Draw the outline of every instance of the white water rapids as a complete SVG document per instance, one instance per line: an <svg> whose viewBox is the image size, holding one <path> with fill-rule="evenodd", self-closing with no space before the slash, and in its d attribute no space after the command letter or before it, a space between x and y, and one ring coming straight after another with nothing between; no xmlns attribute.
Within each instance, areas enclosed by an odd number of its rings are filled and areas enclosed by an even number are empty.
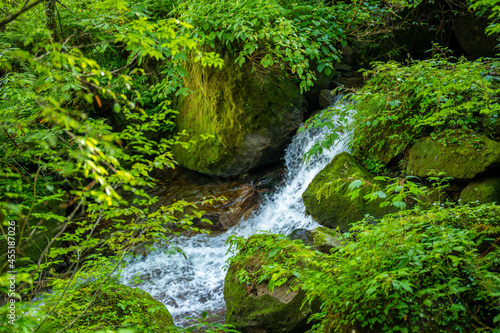
<svg viewBox="0 0 500 333"><path fill-rule="evenodd" d="M249 236L263 230L286 235L299 228L311 230L319 226L310 216L304 216L305 208L302 201L302 194L317 173L337 154L345 150L345 140L340 140L336 146L324 151L321 157L312 157L307 163L303 163L304 154L328 133L328 128L323 128L304 131L295 136L286 151L285 160L286 171L285 184L265 199L258 210L248 219L233 227L226 232L215 236L203 235L175 238L170 246L180 246L187 258L180 254L167 254L160 250L155 250L143 259L137 259L129 264L122 273L123 283L145 290L157 300L165 304L172 315L176 324L184 326L186 316L197 316L203 311L213 312L225 309L223 290L225 271L224 266L228 258L226 241L230 235ZM144 282L136 285L131 282L135 276L143 277Z"/></svg>

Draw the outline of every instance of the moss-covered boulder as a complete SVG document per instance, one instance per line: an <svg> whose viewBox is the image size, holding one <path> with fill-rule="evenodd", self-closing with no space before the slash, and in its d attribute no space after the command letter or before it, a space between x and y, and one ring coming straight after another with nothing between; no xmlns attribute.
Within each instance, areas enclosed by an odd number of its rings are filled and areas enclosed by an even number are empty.
<svg viewBox="0 0 500 333"><path fill-rule="evenodd" d="M317 250L326 254L330 253L331 249L336 247L343 246L343 241L341 237L338 232L329 228L325 227L319 227L312 230L302 229L296 229L287 236L292 240L299 240L303 242L305 246L310 246L310 250Z"/></svg>
<svg viewBox="0 0 500 333"><path fill-rule="evenodd" d="M330 106L331 103L323 106L321 102L321 91L325 89L330 89L333 80L337 75L337 70L332 70L330 74L326 75L324 71L319 73L316 69L315 73L316 79L313 86L304 95L308 103L309 107L313 110ZM317 66L316 61L312 61L309 67L316 68Z"/></svg>
<svg viewBox="0 0 500 333"><path fill-rule="evenodd" d="M302 291L290 291L288 285L283 285L275 288L272 294L270 291L267 283L263 283L251 288L239 282L236 276L236 269L231 265L225 279L224 290L224 296L226 303L227 310L226 315L226 322L236 327L239 331L246 332L276 333L281 332L304 332L307 327L307 320L311 313L310 306L306 304L301 310L301 306L306 294Z"/></svg>
<svg viewBox="0 0 500 333"><path fill-rule="evenodd" d="M79 315L81 315L67 331L76 332L88 332L106 328L117 330L121 328L131 328L138 332L175 332L172 318L167 308L148 293L139 289L113 283L106 283L99 288L98 283L88 283L67 292L71 297L63 300L55 310L52 317L42 326L42 332L51 332L56 331L64 327ZM45 299L41 307L42 311L50 310L58 299L57 295L49 299ZM97 295L87 310L86 306L97 292Z"/></svg>
<svg viewBox="0 0 500 333"><path fill-rule="evenodd" d="M461 202L475 202L484 203L493 202L500 203L500 177L487 177L471 183L461 192L460 197Z"/></svg>
<svg viewBox="0 0 500 333"><path fill-rule="evenodd" d="M493 36L485 34L485 30L490 23L487 16L480 16L476 13L472 13L467 11L462 11L453 18L453 31L459 42L462 47L470 57L476 59L480 57L494 57L497 53L496 49L497 41Z"/></svg>
<svg viewBox="0 0 500 333"><path fill-rule="evenodd" d="M185 86L192 91L188 96L180 98L177 104L178 115L175 119L178 133L185 130L188 134L182 136L182 141L197 140L187 148L180 145L172 148L176 159L183 167L207 174L225 177L239 175L255 167L272 162L279 158L279 151L288 141L303 120L303 114L307 109L307 104L295 83L283 76L275 76L268 72L253 71L249 63L239 67L231 56L227 55L223 57L226 65L221 69L202 67L199 62L188 62L186 66L187 74L184 80Z"/></svg>
<svg viewBox="0 0 500 333"><path fill-rule="evenodd" d="M339 227L342 232L349 230L349 224L360 220L364 218L365 214L369 214L375 218L379 218L388 213L391 208L381 208L378 200L368 202L362 197L374 188L372 185L366 186L360 193L359 197L352 199L348 196L349 190L346 184L350 182L350 177L355 178L370 182L373 180L374 176L361 165L356 159L346 152L344 152L335 156L331 162L321 171L316 176L306 189L302 196L304 204L306 207L306 213L310 214L316 221L324 226L334 229ZM321 200L318 200L318 192L325 192L325 186L329 183L337 180L341 180L344 184L339 187L338 191L329 191L328 196L321 196Z"/></svg>
<svg viewBox="0 0 500 333"><path fill-rule="evenodd" d="M324 253L329 253L331 249L342 246L342 242L340 237L338 233L330 228L324 227L319 227L311 230L311 235L313 239L314 248Z"/></svg>
<svg viewBox="0 0 500 333"><path fill-rule="evenodd" d="M391 119L390 117L378 123L373 122L371 126L366 126L366 123L362 124L354 129L354 136L353 141L358 143L353 148L353 154L357 159L367 158L375 162L382 162L385 166L394 161L404 153L407 148L408 144L404 134L412 130L408 124L403 123L398 119ZM372 115L371 109L377 106L365 105L364 114ZM372 103L376 103L376 98Z"/></svg>
<svg viewBox="0 0 500 333"><path fill-rule="evenodd" d="M262 278L263 267L268 266L277 267L281 265L288 265L291 259L294 263L294 267L305 267L319 256L316 252L307 248L299 241L293 241L282 235L258 234L245 239L241 239L237 247L238 251L237 255L232 258L224 283L224 297L226 304L226 323L233 325L238 331L245 332L273 333L284 332L306 332L310 326L307 322L310 315L315 311L319 310L319 304L315 302L303 304L306 294L295 282L295 276L278 274L280 279L284 278L287 282L281 283L275 282L273 291L270 291L270 280ZM295 284L294 288L290 287Z"/></svg>
<svg viewBox="0 0 500 333"><path fill-rule="evenodd" d="M413 146L410 151L407 168L407 173L419 177L426 177L432 169L440 172L444 172L448 177L452 177L457 180L467 181L472 179L488 170L496 167L500 165L500 144L480 134L472 132L465 132L462 130L454 130L441 133L436 138L426 137L418 140Z"/></svg>

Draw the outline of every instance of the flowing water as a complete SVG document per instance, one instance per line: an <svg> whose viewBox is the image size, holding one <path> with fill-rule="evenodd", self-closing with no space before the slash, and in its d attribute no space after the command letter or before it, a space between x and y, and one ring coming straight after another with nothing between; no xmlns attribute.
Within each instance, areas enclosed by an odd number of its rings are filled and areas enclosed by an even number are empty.
<svg viewBox="0 0 500 333"><path fill-rule="evenodd" d="M247 237L262 230L274 233L288 234L299 228L311 230L319 226L312 218L304 214L305 210L301 196L316 174L337 154L345 150L345 140L341 140L338 144L318 157L312 157L307 163L303 163L303 156L311 147L328 133L328 129L326 128L303 131L295 136L285 153L285 163L286 169L285 184L265 199L260 208L253 216L230 229L225 233L214 236L204 235L177 238L169 245L181 247L185 255L178 254L172 255L160 250L153 251L145 258L131 262L122 273L122 279L127 284L135 286L148 292L156 299L165 304L172 315L177 325L185 325L185 316L198 316L201 311L215 312L224 310L223 287L228 246L226 242L229 236L234 234ZM131 281L137 276L145 280L136 286Z"/></svg>

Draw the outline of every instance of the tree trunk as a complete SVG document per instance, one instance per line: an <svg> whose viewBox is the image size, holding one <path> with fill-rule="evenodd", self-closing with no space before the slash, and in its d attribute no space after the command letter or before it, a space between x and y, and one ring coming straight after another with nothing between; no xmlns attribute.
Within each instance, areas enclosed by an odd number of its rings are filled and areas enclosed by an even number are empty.
<svg viewBox="0 0 500 333"><path fill-rule="evenodd" d="M46 19L47 17L46 27L53 32L53 39L58 42L59 38L59 37L57 29L56 12L56 0L47 0L45 3Z"/></svg>

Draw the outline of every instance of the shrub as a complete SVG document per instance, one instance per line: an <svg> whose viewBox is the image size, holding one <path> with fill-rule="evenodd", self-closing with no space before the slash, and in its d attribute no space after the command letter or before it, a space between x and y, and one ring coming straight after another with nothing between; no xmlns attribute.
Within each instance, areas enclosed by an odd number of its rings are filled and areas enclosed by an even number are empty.
<svg viewBox="0 0 500 333"><path fill-rule="evenodd" d="M365 71L366 83L356 94L348 97L354 102L343 109L330 110L331 113L340 112L343 117L352 117L351 125L346 127L354 133L350 144L354 153L358 156L375 165L380 161L386 164L397 155L402 153L419 138L453 129L473 130L495 136L493 126L497 123L500 110L500 103L496 97L499 91L498 78L495 73L500 63L492 59L472 62L463 58L457 59L447 58L442 55L437 55L430 60L414 61L407 65L394 62L382 63L373 63L373 69ZM320 152L324 144L318 144L310 153ZM318 122L317 126L330 125L324 122ZM337 134L331 135L327 142Z"/></svg>

